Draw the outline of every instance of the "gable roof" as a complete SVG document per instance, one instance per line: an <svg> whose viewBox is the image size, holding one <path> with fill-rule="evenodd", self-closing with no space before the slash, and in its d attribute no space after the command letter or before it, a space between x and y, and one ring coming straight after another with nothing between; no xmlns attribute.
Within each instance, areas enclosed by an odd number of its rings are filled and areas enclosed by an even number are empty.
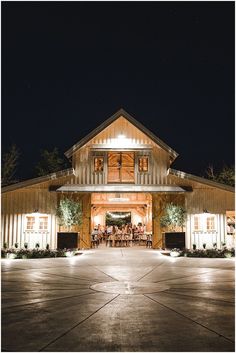
<svg viewBox="0 0 236 353"><path fill-rule="evenodd" d="M71 157L73 153L83 146L94 137L102 131L120 117L122 116L126 119L137 128L145 134L153 141L157 144L167 152L168 152L173 162L173 160L175 160L178 155L179 154L157 137L149 130L139 122L123 109L120 109L114 114L83 138L77 143L73 145L70 149L65 152L66 157L69 158Z"/></svg>
<svg viewBox="0 0 236 353"><path fill-rule="evenodd" d="M42 176L35 178L30 179L20 182L6 186L1 188L2 193L3 193L16 190L22 188L34 185L40 183L48 181L57 179L63 177L67 176L74 175L74 170L73 168L69 168L67 169L49 174L44 176Z"/></svg>
<svg viewBox="0 0 236 353"><path fill-rule="evenodd" d="M231 186L213 181L208 179L190 174L186 173L182 171L177 170L170 168L169 169L169 174L173 175L180 178L185 179L191 180L197 182L208 185L209 186L221 189L227 191L231 192L235 192L235 188Z"/></svg>

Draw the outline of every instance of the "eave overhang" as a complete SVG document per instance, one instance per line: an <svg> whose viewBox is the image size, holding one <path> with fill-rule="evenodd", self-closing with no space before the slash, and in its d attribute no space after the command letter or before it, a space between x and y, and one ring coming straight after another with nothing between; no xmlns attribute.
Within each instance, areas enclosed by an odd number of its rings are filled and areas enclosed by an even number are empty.
<svg viewBox="0 0 236 353"><path fill-rule="evenodd" d="M43 176L31 179L30 179L17 183L7 186L3 187L1 190L2 193L8 192L23 188L35 185L41 183L46 182L51 180L55 180L62 177L73 175L75 175L74 170L73 168L69 168L64 170L56 172Z"/></svg>
<svg viewBox="0 0 236 353"><path fill-rule="evenodd" d="M197 176L177 170L170 168L169 167L168 172L171 175L173 175L182 179L184 179L197 182L203 184L220 189L231 192L235 192L235 188L228 185L216 182L213 181L202 177Z"/></svg>
<svg viewBox="0 0 236 353"><path fill-rule="evenodd" d="M96 193L100 192L117 193L125 193L142 192L142 193L149 192L168 193L172 193L187 192L191 190L188 190L183 187L176 186L170 185L137 185L125 184L119 185L115 184L103 185L75 185L77 184L71 185L68 184L60 187L55 191L60 192L76 192L80 193L87 192Z"/></svg>

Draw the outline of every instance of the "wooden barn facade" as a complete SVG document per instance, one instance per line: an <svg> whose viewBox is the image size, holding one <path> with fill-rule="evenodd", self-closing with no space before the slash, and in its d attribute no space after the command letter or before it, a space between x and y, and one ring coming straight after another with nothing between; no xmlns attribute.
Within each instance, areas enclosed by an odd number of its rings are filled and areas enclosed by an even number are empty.
<svg viewBox="0 0 236 353"><path fill-rule="evenodd" d="M69 149L65 154L72 161L72 168L41 177L21 182L2 188L2 245L5 241L10 248L17 242L21 248L26 241L32 249L38 241L43 249L48 243L51 248L57 248L57 232L63 230L58 224L55 211L61 197L68 195L75 197L81 201L83 213L83 224L79 227L74 227L73 231L80 232L80 248L91 248L91 230L99 224L105 225L107 213L129 213L133 224L143 223L147 232L152 233L152 248L158 248L162 246L162 230L160 224L160 220L165 204L171 202L185 206L187 213L187 219L185 229L185 240L187 248L191 248L194 243L201 248L204 242L210 247L216 242L219 249L223 241L229 246L234 246L234 236L235 232L234 223L235 218L234 207L234 188L170 168L178 154L122 109Z"/></svg>

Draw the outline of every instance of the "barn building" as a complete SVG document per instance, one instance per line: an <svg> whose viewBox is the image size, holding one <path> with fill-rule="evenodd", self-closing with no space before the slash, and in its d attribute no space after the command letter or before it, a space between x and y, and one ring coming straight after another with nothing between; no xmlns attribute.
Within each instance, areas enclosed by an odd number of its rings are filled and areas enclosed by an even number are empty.
<svg viewBox="0 0 236 353"><path fill-rule="evenodd" d="M79 227L74 225L73 232L79 232L79 248L91 248L91 230L99 224L105 226L107 217L121 216L130 218L132 224L145 224L146 231L152 234L152 248L159 248L163 246L162 229L160 225L160 220L165 204L171 202L185 206L187 213L187 218L185 228L185 246L190 249L194 243L200 248L205 243L210 247L216 242L219 249L224 241L229 247L234 245L235 222L234 203L234 188L177 170L172 169L172 164L179 154L162 141L124 110L121 109L64 153L72 163L72 168L21 182L2 188L2 245L5 241L10 248L17 242L21 248L26 241L32 249L37 241L43 249L48 243L51 248L57 248L57 233L64 230L59 225L55 214L60 198L69 195L80 200L83 212L83 224Z"/></svg>

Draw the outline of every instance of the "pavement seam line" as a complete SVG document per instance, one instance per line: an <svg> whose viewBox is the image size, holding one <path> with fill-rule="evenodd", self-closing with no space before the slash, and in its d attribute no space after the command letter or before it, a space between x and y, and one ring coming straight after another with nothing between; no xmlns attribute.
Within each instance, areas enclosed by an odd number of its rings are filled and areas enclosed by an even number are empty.
<svg viewBox="0 0 236 353"><path fill-rule="evenodd" d="M109 275L108 274L97 267L95 266L93 266L94 268L107 276L115 281L119 281L120 280L116 279L113 277ZM102 283L105 281L101 282Z"/></svg>
<svg viewBox="0 0 236 353"><path fill-rule="evenodd" d="M179 277L168 279L164 279L157 281L153 282L156 283L166 281L171 281L179 279L183 279L191 277L195 277L198 276L198 277L204 274L206 274L212 271L206 271L208 272L203 272L199 275L195 275L195 276L191 274L192 275L182 276L184 277ZM187 284L188 282L187 283L183 283L183 284Z"/></svg>
<svg viewBox="0 0 236 353"><path fill-rule="evenodd" d="M43 273L42 271L42 274L45 274L50 276L50 275L64 278L68 278L81 280L89 282L91 281L88 279L83 278L81 277L77 277L65 276L52 273L53 274L49 273Z"/></svg>
<svg viewBox="0 0 236 353"><path fill-rule="evenodd" d="M164 265L164 260L162 263L156 266L151 270L139 278L137 281L138 282L146 276L152 272L157 268L161 266L163 263Z"/></svg>
<svg viewBox="0 0 236 353"><path fill-rule="evenodd" d="M216 334L221 337L222 337L226 340L234 344L235 342L232 340L228 338L214 330L196 321L181 313L169 307L164 304L161 303L145 294L142 294L146 297L158 304L164 307L169 310L170 310L179 315L196 324Z"/></svg>
<svg viewBox="0 0 236 353"><path fill-rule="evenodd" d="M62 334L50 342L39 350L39 352L43 351L45 349L49 346L54 343L61 338L70 332L81 324L83 323L99 311L107 305L109 304L118 297L121 295L119 294L118 294L95 311L87 317L78 323L76 324L68 330L66 331Z"/></svg>
<svg viewBox="0 0 236 353"><path fill-rule="evenodd" d="M216 301L232 304L234 304L234 301L232 302L224 300L216 299L208 298L204 297L194 296L178 293L173 292L169 292L170 289L168 289L164 292L167 294L174 295L183 296L185 297L197 299L197 298L202 300L209 301L209 300L212 301Z"/></svg>
<svg viewBox="0 0 236 353"><path fill-rule="evenodd" d="M31 305L41 304L42 303L52 301L60 300L73 298L85 295L95 294L93 292L91 293L86 293L78 295L62 297L58 298L44 300L36 302L29 303L23 304L19 304L11 306L8 306L4 308L2 308L2 312L5 309L13 308L17 307L21 307ZM88 289L89 291L89 288Z"/></svg>

